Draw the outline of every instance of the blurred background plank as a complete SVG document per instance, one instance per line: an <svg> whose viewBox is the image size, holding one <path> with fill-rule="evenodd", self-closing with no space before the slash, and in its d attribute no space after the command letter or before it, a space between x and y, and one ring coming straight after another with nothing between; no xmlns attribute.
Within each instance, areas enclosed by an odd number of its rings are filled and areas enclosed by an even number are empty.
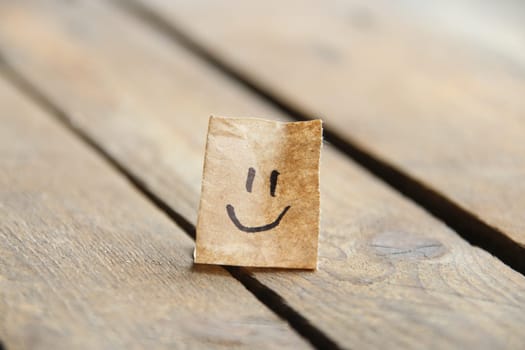
<svg viewBox="0 0 525 350"><path fill-rule="evenodd" d="M130 186L122 177L53 120L0 79L0 241L0 338L7 349L96 349L249 348L301 348L309 346L287 324L272 313L222 268L211 266L194 267L192 263L193 241Z"/></svg>
<svg viewBox="0 0 525 350"><path fill-rule="evenodd" d="M344 347L383 346L402 348L476 346L482 348L517 346L525 341L521 329L525 322L524 303L525 278L480 249L473 248L445 226L358 168L328 145L324 150L322 174L322 226L319 270L315 272L292 272L269 270L251 270L258 279L284 297L287 302L327 335ZM78 1L71 3L48 1L37 3L3 3L0 9L0 49L9 62L66 113L72 122L134 174L141 177L143 183L193 224L196 218L207 118L210 113L229 116L253 116L282 119L286 117L255 98L212 68L200 63L192 55L113 7L96 2Z"/></svg>
<svg viewBox="0 0 525 350"><path fill-rule="evenodd" d="M385 161L404 172L406 177L424 183L417 191L411 182L404 191L461 231L464 236L499 255L520 270L525 272L525 143L522 138L525 133L525 3L520 1L381 1L264 1L176 1L154 0L142 2L214 55L285 104L307 116L324 118L329 128L377 159ZM427 191L427 185L446 198L438 198ZM382 176L393 177L384 168Z"/></svg>

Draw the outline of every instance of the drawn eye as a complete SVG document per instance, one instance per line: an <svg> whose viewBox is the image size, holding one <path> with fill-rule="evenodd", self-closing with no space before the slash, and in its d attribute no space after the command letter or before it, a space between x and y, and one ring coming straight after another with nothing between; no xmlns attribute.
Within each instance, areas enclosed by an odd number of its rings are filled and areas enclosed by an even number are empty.
<svg viewBox="0 0 525 350"><path fill-rule="evenodd" d="M277 184L278 177L280 174L277 170L273 170L270 177L270 192L272 197L275 197L275 192Z"/></svg>
<svg viewBox="0 0 525 350"><path fill-rule="evenodd" d="M254 168L250 167L248 171L246 183L246 190L251 193L252 191L253 182L256 172Z"/></svg>

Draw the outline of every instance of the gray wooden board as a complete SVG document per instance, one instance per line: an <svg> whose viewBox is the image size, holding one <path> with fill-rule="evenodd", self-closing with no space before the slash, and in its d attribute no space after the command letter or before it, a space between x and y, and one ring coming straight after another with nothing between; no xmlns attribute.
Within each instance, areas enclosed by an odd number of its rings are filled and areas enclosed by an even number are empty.
<svg viewBox="0 0 525 350"><path fill-rule="evenodd" d="M442 1L436 2L402 1L287 1L175 1L153 0L143 2L215 54L289 104L314 116L324 116L327 125L380 159L387 161L444 195L488 224L498 229L520 245L525 247L525 143L523 139L525 128L523 113L525 109L525 45L524 6L522 2Z"/></svg>
<svg viewBox="0 0 525 350"><path fill-rule="evenodd" d="M103 161L60 126L6 83L0 79L0 294L0 339L8 349L54 349L235 348L304 348L308 346L286 323L275 316L237 281L220 267L202 266L194 267L192 263L193 241L138 193Z"/></svg>
<svg viewBox="0 0 525 350"><path fill-rule="evenodd" d="M525 323L525 279L482 250L470 246L449 229L360 169L327 145L323 152L321 173L322 213L319 271L303 272L276 270L251 270L258 279L283 296L288 303L314 324L344 347L401 348L519 347L525 343L525 335L520 330ZM203 154L208 114L231 116L252 116L281 119L285 118L212 69L195 60L191 55L116 9L96 2L78 1L70 5L49 1L37 4L3 4L0 13L0 48L9 62L64 110L76 126L81 128L135 174L140 175L145 184L191 222L195 222L198 205Z"/></svg>

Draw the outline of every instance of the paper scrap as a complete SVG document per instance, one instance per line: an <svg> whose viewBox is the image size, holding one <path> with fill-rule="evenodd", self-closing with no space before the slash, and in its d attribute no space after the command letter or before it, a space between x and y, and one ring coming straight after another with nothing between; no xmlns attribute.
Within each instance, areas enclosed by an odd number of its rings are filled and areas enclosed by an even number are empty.
<svg viewBox="0 0 525 350"><path fill-rule="evenodd" d="M322 120L288 123L248 118L230 118L210 117L203 173L201 198L197 225L195 263L244 266L313 269L317 268L317 257L320 216L319 167L322 139Z"/></svg>

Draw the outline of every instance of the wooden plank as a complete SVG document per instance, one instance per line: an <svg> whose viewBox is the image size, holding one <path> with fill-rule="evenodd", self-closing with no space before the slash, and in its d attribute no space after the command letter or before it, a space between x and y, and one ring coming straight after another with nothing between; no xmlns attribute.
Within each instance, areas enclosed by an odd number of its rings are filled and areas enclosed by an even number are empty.
<svg viewBox="0 0 525 350"><path fill-rule="evenodd" d="M44 348L63 349L226 348L300 348L309 346L221 267L194 267L192 263L193 241L131 187L103 161L45 114L0 80L0 241L0 338L8 349Z"/></svg>
<svg viewBox="0 0 525 350"><path fill-rule="evenodd" d="M463 1L449 1L425 4L416 1L380 2L354 1L292 2L196 1L141 1L159 13L219 57L284 101L311 116L323 116L330 127L378 158L383 159L434 189L518 243L516 247L525 246L525 182L521 181L525 164L525 151L523 113L525 106L525 82L523 74L525 55L523 4L513 1L479 4Z"/></svg>
<svg viewBox="0 0 525 350"><path fill-rule="evenodd" d="M525 335L520 331L525 321L525 278L483 251L472 247L445 226L358 168L328 145L324 150L322 165L322 226L319 270L314 272L295 272L268 270L251 270L257 278L284 297L286 302L344 347L436 348L477 346L481 348L518 347L525 342ZM22 6L20 2L4 4L0 9L0 48L9 62L62 108L76 125L90 135L135 174L140 174L144 183L190 221L195 223L207 120L210 113L234 116L284 117L211 69L193 60L192 56L116 10L96 2L78 1L72 4L50 2Z"/></svg>

